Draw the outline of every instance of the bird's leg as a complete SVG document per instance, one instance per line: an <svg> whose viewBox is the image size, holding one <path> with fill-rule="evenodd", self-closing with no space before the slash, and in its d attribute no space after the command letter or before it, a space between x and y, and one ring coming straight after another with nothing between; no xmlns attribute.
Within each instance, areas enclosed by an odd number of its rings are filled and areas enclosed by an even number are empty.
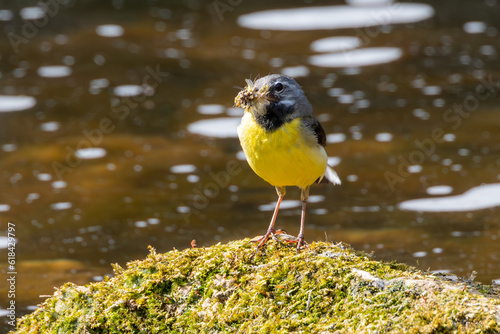
<svg viewBox="0 0 500 334"><path fill-rule="evenodd" d="M304 244L304 234L305 216L306 204L309 194L309 187L305 187L307 188L301 189L301 197L302 205L301 220L300 229L299 233L297 237L297 252L299 251Z"/></svg>
<svg viewBox="0 0 500 334"><path fill-rule="evenodd" d="M281 202L283 198L286 193L286 189L283 187L276 187L277 195L278 193L278 198L272 218L268 229L266 233L261 239L257 247L256 251L260 249L267 241L271 235L274 239L275 231L274 226L277 216Z"/></svg>

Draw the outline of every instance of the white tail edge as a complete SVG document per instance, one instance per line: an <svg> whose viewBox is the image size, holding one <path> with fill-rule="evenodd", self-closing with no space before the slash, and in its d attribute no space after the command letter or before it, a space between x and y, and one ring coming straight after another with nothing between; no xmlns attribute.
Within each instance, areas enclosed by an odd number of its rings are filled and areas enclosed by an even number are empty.
<svg viewBox="0 0 500 334"><path fill-rule="evenodd" d="M338 175L334 169L329 166L327 166L325 171L325 175L324 175L329 181L335 185L340 185L341 183L341 181Z"/></svg>

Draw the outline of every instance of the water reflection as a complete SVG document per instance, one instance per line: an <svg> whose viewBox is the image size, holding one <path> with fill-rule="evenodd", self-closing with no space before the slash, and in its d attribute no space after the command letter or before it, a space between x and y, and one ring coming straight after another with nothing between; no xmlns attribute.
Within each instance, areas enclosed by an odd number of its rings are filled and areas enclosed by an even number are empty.
<svg viewBox="0 0 500 334"><path fill-rule="evenodd" d="M26 20L35 20L43 18L46 14L44 10L40 7L36 6L32 7L26 7L21 9L19 13L22 18Z"/></svg>
<svg viewBox="0 0 500 334"><path fill-rule="evenodd" d="M472 211L485 209L500 206L500 184L488 184L475 187L460 195L444 197L417 199L405 201L399 204L399 208L403 210L434 212L447 212ZM437 194L446 194L449 189L441 186L439 188L435 187L431 191L435 196L437 190Z"/></svg>
<svg viewBox="0 0 500 334"><path fill-rule="evenodd" d="M340 53L332 53L309 56L309 62L313 65L323 67L350 67L371 66L391 62L397 60L402 56L402 52L399 48L389 47L381 47L375 48L365 48L347 51Z"/></svg>
<svg viewBox="0 0 500 334"><path fill-rule="evenodd" d="M199 114L206 115L210 115L223 114L226 109L223 105L215 104L207 104L205 105L201 105L197 106L197 111Z"/></svg>
<svg viewBox="0 0 500 334"><path fill-rule="evenodd" d="M0 21L9 21L13 18L13 14L12 11L4 9L1 9L0 12Z"/></svg>
<svg viewBox="0 0 500 334"><path fill-rule="evenodd" d="M187 128L190 133L197 134L211 137L226 138L237 138L237 128L241 121L241 118L231 117L224 117L222 118L217 118L204 120L200 120L189 124Z"/></svg>
<svg viewBox="0 0 500 334"><path fill-rule="evenodd" d="M138 96L142 94L143 92L143 87L136 85L121 85L114 88L113 93L117 96L125 97L130 96ZM94 80L94 84L93 87L104 88L108 85L104 86L103 87L104 82L99 82L96 86L96 82Z"/></svg>
<svg viewBox="0 0 500 334"><path fill-rule="evenodd" d="M375 6L371 3L367 6L323 6L273 10L259 12L243 15L238 18L238 24L246 28L256 29L285 30L295 31L300 30L334 29L358 28L363 27L394 24L418 22L433 17L434 11L431 6L425 4L396 2L394 3L379 3Z"/></svg>
<svg viewBox="0 0 500 334"><path fill-rule="evenodd" d="M0 95L0 112L9 112L25 110L32 108L36 105L36 98L29 96L12 96Z"/></svg>
<svg viewBox="0 0 500 334"><path fill-rule="evenodd" d="M476 21L469 21L471 22L467 22L463 25L463 29L466 33L473 34L478 34L486 32L487 26L484 22Z"/></svg>
<svg viewBox="0 0 500 334"><path fill-rule="evenodd" d="M42 77L51 78L64 77L68 76L72 73L72 69L70 67L66 66L56 65L52 65L54 66L43 66L38 68L37 70L37 74Z"/></svg>
<svg viewBox="0 0 500 334"><path fill-rule="evenodd" d="M452 193L453 189L451 186L441 185L435 185L437 186L432 186L427 188L426 190L427 194L432 195L447 195L451 193Z"/></svg>
<svg viewBox="0 0 500 334"><path fill-rule="evenodd" d="M97 35L104 37L118 37L123 35L124 31L123 27L116 25L111 24L107 24L105 25L101 25L96 28L96 31Z"/></svg>
<svg viewBox="0 0 500 334"><path fill-rule="evenodd" d="M96 147L93 147L89 148L85 148L79 149L75 151L75 156L80 159L96 159L100 158L105 157L107 153L105 149Z"/></svg>
<svg viewBox="0 0 500 334"><path fill-rule="evenodd" d="M50 122L46 122L41 124L40 126L40 130L44 131L49 132L57 131L61 127L61 123L56 121L52 121Z"/></svg>
<svg viewBox="0 0 500 334"><path fill-rule="evenodd" d="M315 52L334 52L345 51L357 48L362 45L362 41L359 37L341 36L337 36L335 37L329 37L317 40L310 44L311 50Z"/></svg>

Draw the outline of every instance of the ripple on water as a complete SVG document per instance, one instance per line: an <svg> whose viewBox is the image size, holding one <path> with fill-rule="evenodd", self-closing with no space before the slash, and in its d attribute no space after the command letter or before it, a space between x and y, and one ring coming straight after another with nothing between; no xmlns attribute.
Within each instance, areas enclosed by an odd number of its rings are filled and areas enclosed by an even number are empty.
<svg viewBox="0 0 500 334"><path fill-rule="evenodd" d="M0 112L8 112L19 111L29 109L36 105L36 100L34 97L26 96L14 96L0 95Z"/></svg>
<svg viewBox="0 0 500 334"><path fill-rule="evenodd" d="M55 189L61 189L67 187L67 182L63 181L56 181L52 182L52 187Z"/></svg>
<svg viewBox="0 0 500 334"><path fill-rule="evenodd" d="M394 7L385 5L381 6L360 7L354 6L323 6L299 8L270 10L251 13L240 16L237 20L239 25L246 28L264 30L278 30L293 31L327 29L336 29L355 28L402 23L409 23L418 22L429 18L434 15L434 8L426 4L412 3L398 3Z"/></svg>
<svg viewBox="0 0 500 334"><path fill-rule="evenodd" d="M142 87L138 85L121 85L119 86L118 86L113 89L113 93L117 96L123 96L121 97L132 96L137 96L143 93L143 87Z"/></svg>
<svg viewBox="0 0 500 334"><path fill-rule="evenodd" d="M196 166L191 164L183 164L181 165L175 165L170 168L170 172L175 173L192 173L196 171Z"/></svg>
<svg viewBox="0 0 500 334"><path fill-rule="evenodd" d="M93 94L97 94L101 92L103 89L108 87L109 85L109 80L105 78L98 78L100 79L95 79L90 81L89 84L89 93Z"/></svg>
<svg viewBox="0 0 500 334"><path fill-rule="evenodd" d="M199 182L200 179L198 175L195 175L191 174L186 177L187 181L191 183L195 183Z"/></svg>
<svg viewBox="0 0 500 334"><path fill-rule="evenodd" d="M10 21L13 17L13 15L12 11L3 9L5 10L0 10L0 21Z"/></svg>
<svg viewBox="0 0 500 334"><path fill-rule="evenodd" d="M100 25L96 27L96 31L97 35L104 37L118 37L123 35L124 31L123 27L119 25L111 24L107 24L103 25Z"/></svg>
<svg viewBox="0 0 500 334"><path fill-rule="evenodd" d="M427 194L432 195L447 195L453 192L453 187L445 185L438 185L436 186L432 186L427 188L426 190Z"/></svg>
<svg viewBox="0 0 500 334"><path fill-rule="evenodd" d="M398 59L402 56L402 50L395 47L374 47L370 48L357 49L338 53L331 53L309 56L309 62L313 65L323 67L341 68L344 67L357 67L368 66L392 62Z"/></svg>
<svg viewBox="0 0 500 334"><path fill-rule="evenodd" d="M22 18L26 20L35 20L40 19L44 17L46 13L45 12L41 7L37 6L32 6L34 7L26 7L21 9L19 13L21 17Z"/></svg>
<svg viewBox="0 0 500 334"><path fill-rule="evenodd" d="M347 36L336 36L334 37L329 37L320 39L312 42L310 47L312 51L317 52L332 52L345 51L357 48L357 47L361 46L361 39L357 37Z"/></svg>
<svg viewBox="0 0 500 334"><path fill-rule="evenodd" d="M425 257L427 256L427 252L425 251L420 251L416 252L412 254L414 256L412 257L420 258Z"/></svg>
<svg viewBox="0 0 500 334"><path fill-rule="evenodd" d="M95 159L100 158L106 156L107 152L104 148L85 148L81 149L78 149L75 153L78 158L83 159Z"/></svg>
<svg viewBox="0 0 500 334"><path fill-rule="evenodd" d="M137 221L134 223L136 227L140 228L144 228L148 226L147 222L145 221Z"/></svg>
<svg viewBox="0 0 500 334"><path fill-rule="evenodd" d="M310 72L309 68L305 66L299 65L300 66L296 66L286 67L282 68L281 73L288 76L295 78L299 77L303 77L307 76Z"/></svg>
<svg viewBox="0 0 500 334"><path fill-rule="evenodd" d="M238 151L236 154L236 157L238 160L245 161L247 160L244 151L240 150L242 151Z"/></svg>
<svg viewBox="0 0 500 334"><path fill-rule="evenodd" d="M40 173L36 174L37 179L41 181L50 181L52 179L52 175L48 173Z"/></svg>
<svg viewBox="0 0 500 334"><path fill-rule="evenodd" d="M223 138L237 138L237 128L241 121L241 118L233 117L223 117L221 118L217 118L204 120L200 120L189 124L187 128L190 133L206 136L212 137Z"/></svg>
<svg viewBox="0 0 500 334"><path fill-rule="evenodd" d="M57 202L59 203L54 203L50 205L50 208L54 210L66 210L71 208L72 207L72 203L70 202Z"/></svg>
<svg viewBox="0 0 500 334"><path fill-rule="evenodd" d="M346 0L347 4L354 6L372 6L389 5L393 3L395 1L393 0Z"/></svg>
<svg viewBox="0 0 500 334"><path fill-rule="evenodd" d="M225 109L226 108L222 105L218 104L206 104L204 105L199 105L197 108L197 112L200 114L207 115L211 115L220 114L224 113Z"/></svg>
<svg viewBox="0 0 500 334"><path fill-rule="evenodd" d="M441 93L442 89L441 87L437 86L426 86L422 88L422 93L425 95L438 95Z"/></svg>
<svg viewBox="0 0 500 334"><path fill-rule="evenodd" d="M51 132L56 131L60 128L61 124L60 122L52 121L50 122L46 122L41 124L40 127L41 130L47 132Z"/></svg>
<svg viewBox="0 0 500 334"><path fill-rule="evenodd" d="M455 212L472 211L490 208L500 206L500 183L494 183L475 187L459 195L434 198L424 198L405 201L398 204L399 209L403 210L429 212Z"/></svg>
<svg viewBox="0 0 500 334"><path fill-rule="evenodd" d="M0 249L5 249L9 247L9 237L5 236L0 236ZM13 238L11 237L10 243L12 243L12 238L13 240L13 242L16 243L18 242L17 238Z"/></svg>
<svg viewBox="0 0 500 334"><path fill-rule="evenodd" d="M1 147L4 152L12 152L16 150L17 149L17 145L15 144L3 144Z"/></svg>
<svg viewBox="0 0 500 334"><path fill-rule="evenodd" d="M483 33L486 31L487 27L486 23L479 21L468 21L470 22L466 22L463 26L463 30L467 33L472 34L476 34Z"/></svg>
<svg viewBox="0 0 500 334"><path fill-rule="evenodd" d="M281 204L280 205L280 210L284 209L282 210L293 208L300 207L302 204L300 200L282 200ZM276 202L272 202L272 203L261 205L258 207L259 211L274 211L276 204Z"/></svg>
<svg viewBox="0 0 500 334"><path fill-rule="evenodd" d="M326 139L327 143L331 144L332 143L340 143L345 141L346 139L346 135L343 133L334 133L326 135Z"/></svg>
<svg viewBox="0 0 500 334"><path fill-rule="evenodd" d="M383 133L379 133L375 135L375 140L379 142L388 142L392 141L393 137L394 136L390 133L384 132Z"/></svg>
<svg viewBox="0 0 500 334"><path fill-rule="evenodd" d="M420 165L411 165L407 167L407 171L411 173L420 173L422 171L423 167Z"/></svg>
<svg viewBox="0 0 500 334"><path fill-rule="evenodd" d="M64 77L68 76L72 73L72 69L70 67L62 65L54 65L52 66L42 66L37 69L37 73L40 77L53 78L60 77Z"/></svg>

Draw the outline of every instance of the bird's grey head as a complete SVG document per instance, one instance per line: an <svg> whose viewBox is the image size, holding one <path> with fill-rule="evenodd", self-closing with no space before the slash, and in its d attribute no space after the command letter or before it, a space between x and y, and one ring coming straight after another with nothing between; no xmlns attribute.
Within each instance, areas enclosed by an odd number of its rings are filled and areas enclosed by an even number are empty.
<svg viewBox="0 0 500 334"><path fill-rule="evenodd" d="M312 107L301 88L293 78L284 75L272 74L267 76L260 78L254 82L247 80L247 87L238 95L236 105L244 107L247 111L252 112L257 122L261 123L265 128L272 130L277 128L286 122L288 122L297 117L304 116L312 114Z"/></svg>
<svg viewBox="0 0 500 334"><path fill-rule="evenodd" d="M302 114L302 112L312 112L312 108L303 91L299 84L292 78L284 75L272 74L257 80L254 84L255 89L259 90L263 87L268 87L267 92L265 95L266 100L273 103L280 104L284 107L288 108L292 107L296 111Z"/></svg>

